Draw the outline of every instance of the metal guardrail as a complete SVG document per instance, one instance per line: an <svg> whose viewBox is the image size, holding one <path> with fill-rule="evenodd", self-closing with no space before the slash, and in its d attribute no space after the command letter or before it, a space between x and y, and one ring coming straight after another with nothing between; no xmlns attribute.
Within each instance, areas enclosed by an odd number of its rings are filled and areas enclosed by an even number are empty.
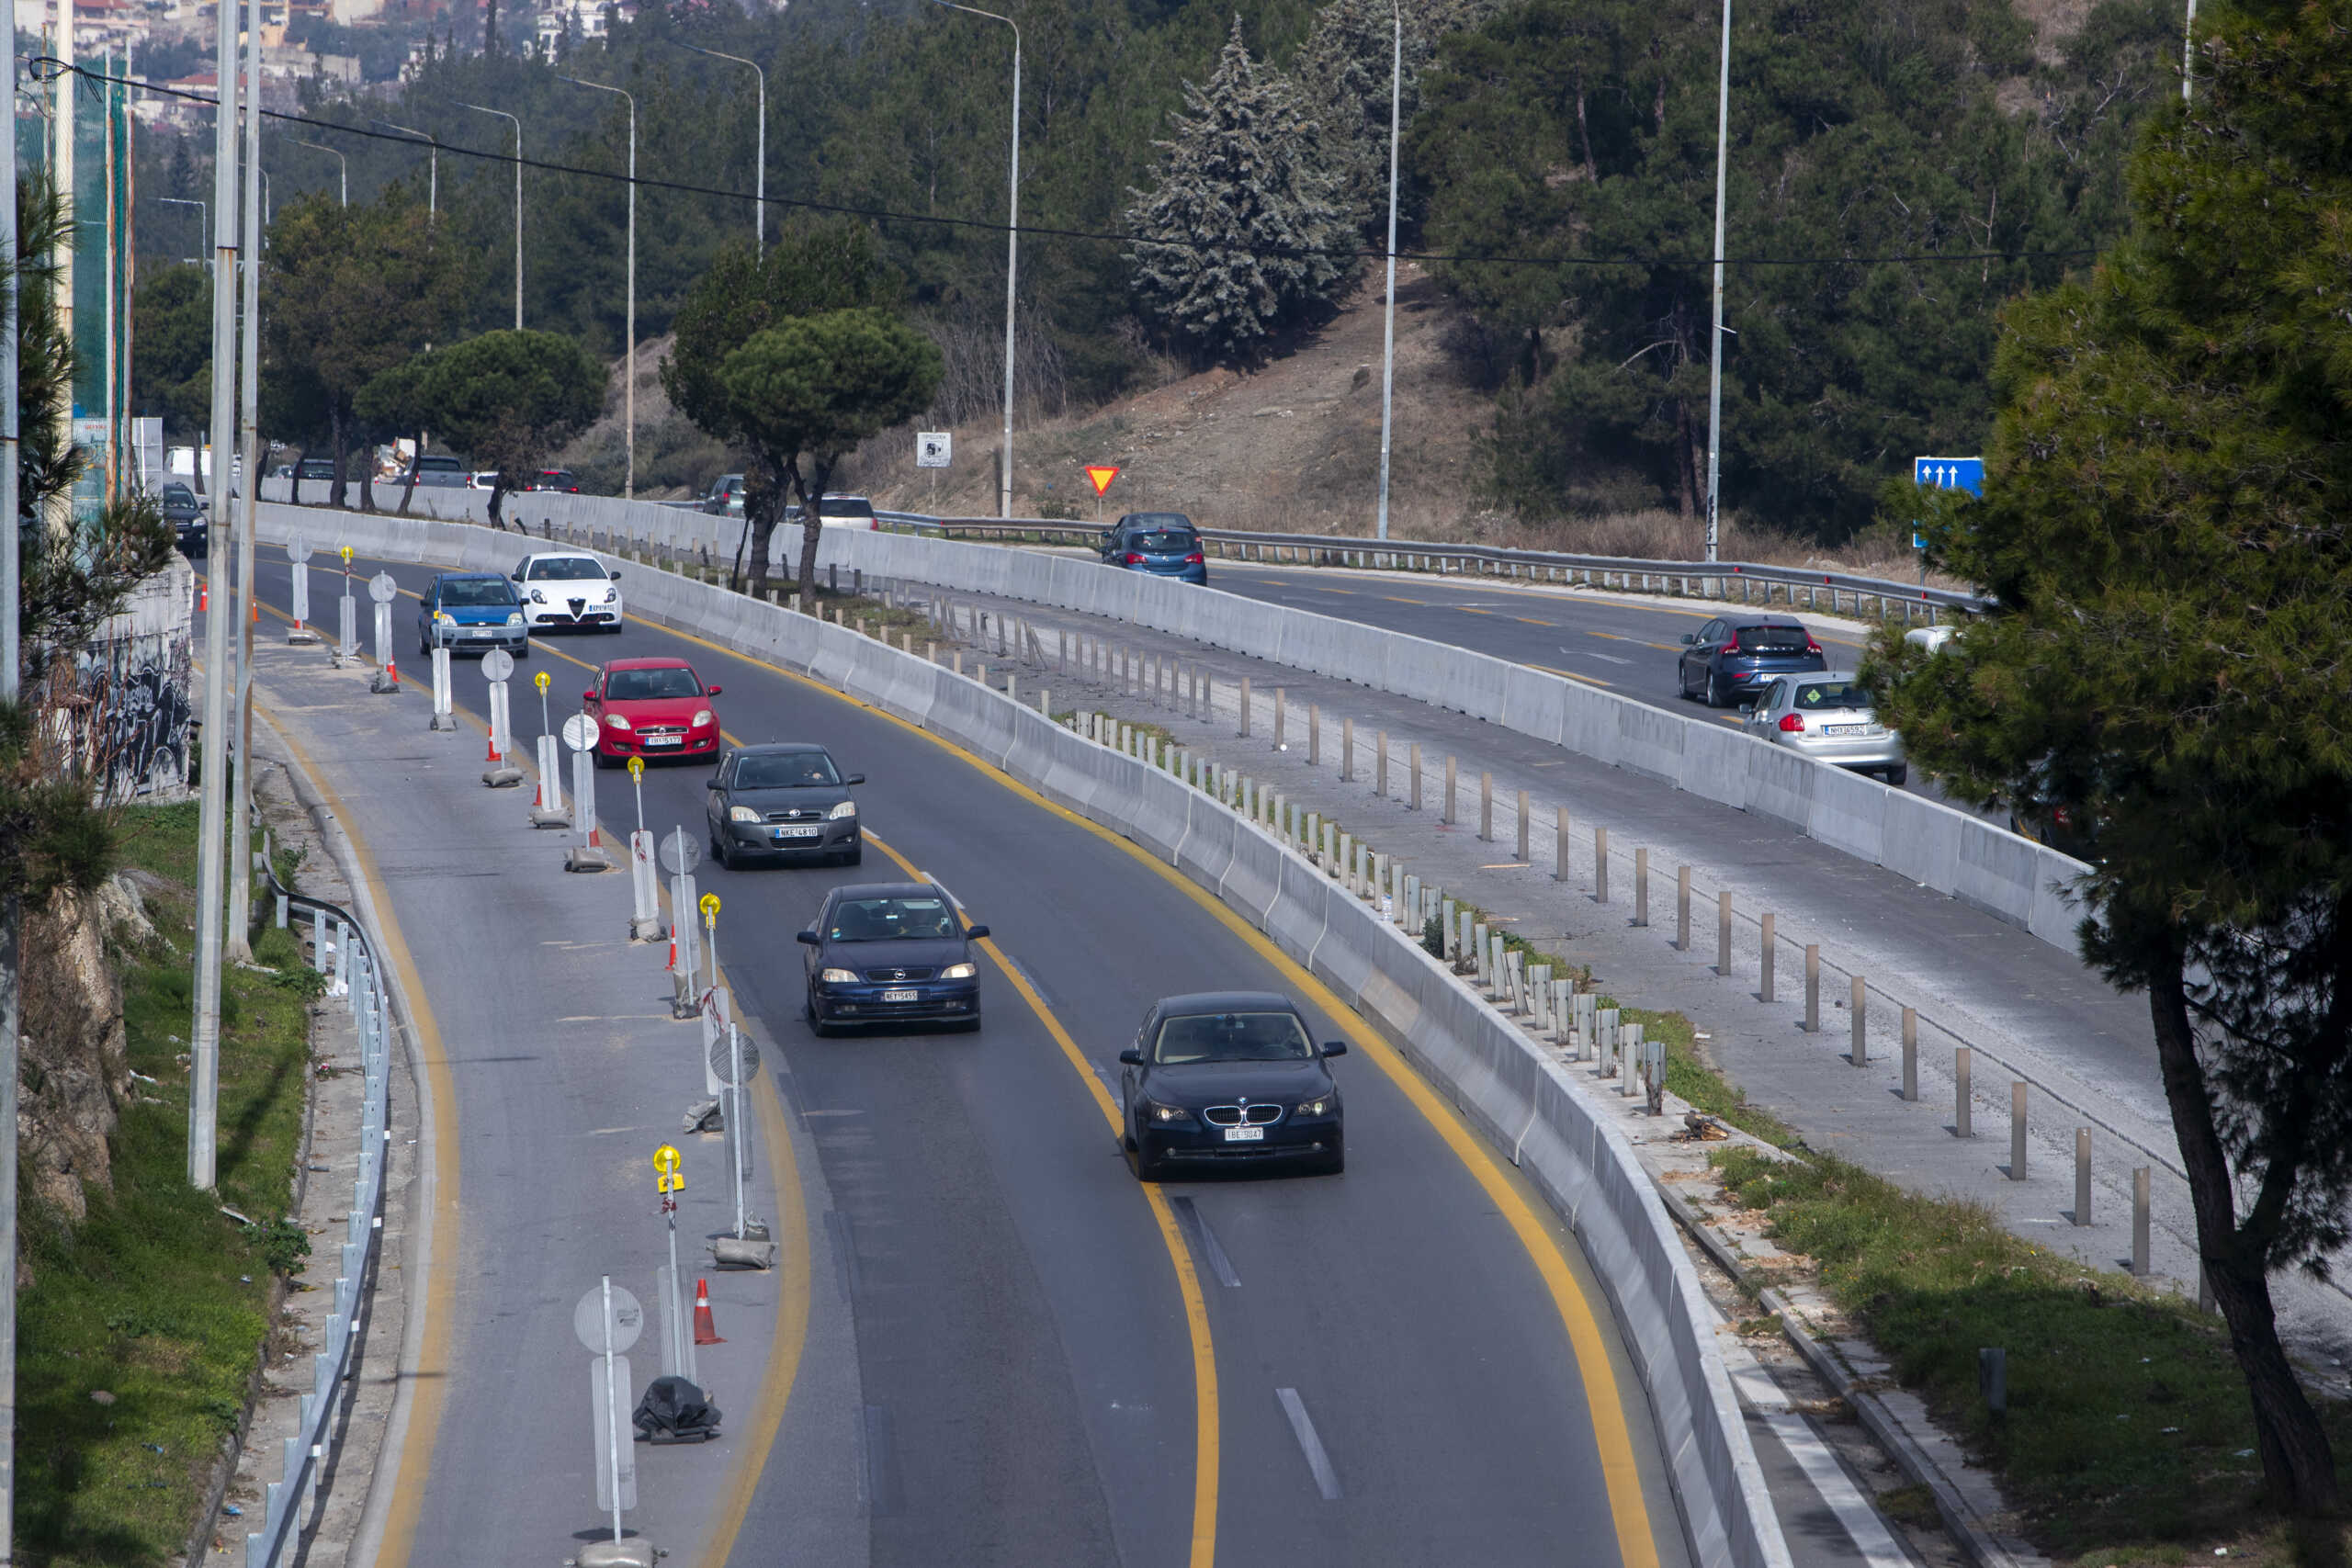
<svg viewBox="0 0 2352 1568"><path fill-rule="evenodd" d="M348 995L359 1039L365 1082L358 1169L322 1348L312 1358L311 1388L301 1395L297 1434L284 1438L281 1480L267 1483L262 1528L246 1535L244 1568L273 1568L294 1560L302 1530L313 1521L318 1483L327 1461L327 1435L357 1341L355 1326L368 1269L378 1244L388 1155L387 1084L392 1026L380 959L357 920L339 907L295 892L279 883L266 856L255 856L273 890L293 908L311 909L322 940L333 923L334 967L326 967L327 941L314 942L312 964L330 976L330 993Z"/></svg>
<svg viewBox="0 0 2352 1568"><path fill-rule="evenodd" d="M1854 615L1871 599L1881 619L1898 615L1907 623L1923 608L1931 622L1945 609L1977 614L1990 607L1990 600L1962 592L1862 576L1745 562L1645 559L1453 544L1200 528L1198 532L1220 558L1364 568L1451 575L1494 576L1729 600L1736 591L1744 604L1770 605L1777 599L1794 607L1802 591L1806 609L1818 609L1826 593L1831 613L1840 613L1849 599ZM1064 520L965 518L877 511L877 517L891 529L950 536L1093 546L1106 532L1099 526Z"/></svg>

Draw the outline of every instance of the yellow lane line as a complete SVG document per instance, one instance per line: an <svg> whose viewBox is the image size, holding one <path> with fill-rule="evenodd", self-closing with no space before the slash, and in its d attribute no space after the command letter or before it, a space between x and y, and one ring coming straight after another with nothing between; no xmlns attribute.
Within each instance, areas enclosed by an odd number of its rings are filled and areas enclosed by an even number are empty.
<svg viewBox="0 0 2352 1568"><path fill-rule="evenodd" d="M1532 667L1569 679L1601 687L1611 687L1613 683L1605 680L1544 664L1535 664Z"/></svg>
<svg viewBox="0 0 2352 1568"><path fill-rule="evenodd" d="M434 1180L427 1247L429 1277L420 1306L426 1315L417 1366L407 1372L411 1403L406 1436L397 1462L401 1481L391 1504L378 1562L396 1568L410 1562L450 1374L450 1336L459 1251L459 1166L455 1082L424 982L402 936L386 885L358 825L360 818L348 809L286 725L277 725L278 735L343 829L372 894L381 941L401 981L434 1104L434 1138L428 1153Z"/></svg>
<svg viewBox="0 0 2352 1568"><path fill-rule="evenodd" d="M1486 1146L1385 1041L1336 995L1265 936L1178 871L1114 832L1046 798L964 747L815 680L688 632L641 623L865 711L954 755L1014 795L1099 838L1170 884L1288 978L1344 1028L1441 1136L1504 1217L1544 1280L1579 1367L1622 1561L1628 1568L1656 1568L1659 1558L1621 1390L1594 1305L1580 1287L1547 1224L1539 1218ZM1193 1568L1204 1568L1201 1520L1195 1512ZM1202 1491L1196 1472L1196 1509Z"/></svg>
<svg viewBox="0 0 2352 1568"><path fill-rule="evenodd" d="M1157 1223L1176 1273L1189 1326L1196 1390L1196 1457L1190 1568L1210 1568L1215 1557L1220 1459L1219 1393L1213 1345L1204 1297L1189 1248L1165 1195L1152 1183L1137 1183ZM990 937L978 942L1049 1033L1105 1119L1115 1139L1123 1134L1122 1114L1070 1034L1024 975L1006 956ZM910 880L928 880L906 856L868 831L862 836L896 863Z"/></svg>

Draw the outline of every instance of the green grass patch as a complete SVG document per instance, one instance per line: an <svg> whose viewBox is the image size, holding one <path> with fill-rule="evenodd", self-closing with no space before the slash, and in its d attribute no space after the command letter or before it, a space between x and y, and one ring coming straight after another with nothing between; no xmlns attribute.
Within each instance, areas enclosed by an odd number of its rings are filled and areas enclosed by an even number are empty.
<svg viewBox="0 0 2352 1568"><path fill-rule="evenodd" d="M2064 1560L2086 1565L2177 1562L2181 1551L2210 1560L2215 1544L2231 1543L2231 1561L2305 1561L2264 1509L2247 1395L2221 1321L2120 1273L2089 1269L2019 1240L1984 1205L1915 1196L1848 1163L1817 1155L1792 1163L1734 1148L1713 1157L1729 1193L1767 1215L1769 1234L1782 1246L1817 1260L1826 1290L1894 1364L1894 1376L1962 1435L1973 1459L1996 1471L2039 1544ZM1995 1417L1976 1390L1979 1347L2007 1348L2009 1412ZM2352 1452L2352 1420L2337 1407L2326 1413L2338 1456Z"/></svg>
<svg viewBox="0 0 2352 1568"><path fill-rule="evenodd" d="M230 968L223 982L218 1193L196 1193L186 1183L187 1041L191 1026L192 896L150 895L149 912L168 944L125 961L125 1015L130 1067L156 1082L134 1082L143 1099L125 1106L112 1145L114 1191L91 1193L87 1216L76 1225L27 1205L21 1233L33 1284L19 1296L17 1537L20 1562L41 1568L134 1568L168 1560L185 1544L212 1461L240 1413L264 1333L269 1272L302 1265L310 1238L286 1217L299 1149L308 1061L305 964L288 934L266 926L254 941L256 962L281 969L283 977ZM198 808L193 804L126 811L121 825L124 859L187 886L194 882ZM257 1222L248 1228L218 1211L224 1204Z"/></svg>
<svg viewBox="0 0 2352 1568"><path fill-rule="evenodd" d="M1703 1059L1691 1021L1678 1012L1623 1008L1611 998L1602 997L1600 1007L1620 1007L1622 1022L1642 1023L1646 1040L1663 1040L1667 1047L1667 1089L1697 1110L1776 1146L1793 1147L1802 1142L1798 1134L1772 1113L1747 1103L1745 1093Z"/></svg>

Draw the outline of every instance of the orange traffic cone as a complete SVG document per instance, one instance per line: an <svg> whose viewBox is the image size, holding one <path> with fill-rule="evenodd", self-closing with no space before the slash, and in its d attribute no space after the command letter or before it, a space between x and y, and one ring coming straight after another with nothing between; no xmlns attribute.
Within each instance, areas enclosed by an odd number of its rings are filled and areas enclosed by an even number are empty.
<svg viewBox="0 0 2352 1568"><path fill-rule="evenodd" d="M727 1342L717 1332L707 1294L707 1280L698 1278L694 1319L695 1342L697 1346L723 1343Z"/></svg>
<svg viewBox="0 0 2352 1568"><path fill-rule="evenodd" d="M501 760L495 743L495 738L486 731L486 761L493 766L499 763Z"/></svg>
<svg viewBox="0 0 2352 1568"><path fill-rule="evenodd" d="M209 607L209 581L200 580L198 585L197 612L200 614L206 612Z"/></svg>

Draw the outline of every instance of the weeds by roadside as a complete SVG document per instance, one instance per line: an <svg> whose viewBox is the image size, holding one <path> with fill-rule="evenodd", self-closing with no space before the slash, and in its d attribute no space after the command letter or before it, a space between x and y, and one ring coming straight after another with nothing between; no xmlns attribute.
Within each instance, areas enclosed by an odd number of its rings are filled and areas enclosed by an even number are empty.
<svg viewBox="0 0 2352 1568"><path fill-rule="evenodd" d="M193 804L126 812L122 826L126 863L153 871L179 886L149 893L150 913L163 940L154 952L132 957L124 977L126 1033L137 1095L123 1109L112 1145L114 1191L91 1193L87 1216L77 1225L27 1206L22 1236L31 1283L19 1296L17 1541L20 1561L30 1568L143 1568L180 1551L222 1438L237 1422L264 1335L271 1270L300 1269L310 1238L286 1217L300 1137L308 1061L308 1012L303 992L260 970L226 969L223 981L218 1192L195 1192L186 1180L187 1068L197 808ZM254 942L256 962L284 973L308 972L289 934L265 925Z"/></svg>

